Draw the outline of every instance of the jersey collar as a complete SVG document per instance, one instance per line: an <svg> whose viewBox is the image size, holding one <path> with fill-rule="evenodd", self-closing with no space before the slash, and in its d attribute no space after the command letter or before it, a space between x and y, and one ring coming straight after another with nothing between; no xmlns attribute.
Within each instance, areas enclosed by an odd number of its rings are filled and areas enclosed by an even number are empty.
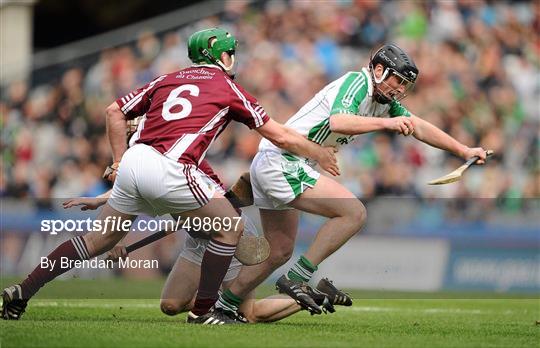
<svg viewBox="0 0 540 348"><path fill-rule="evenodd" d="M373 87L370 73L368 69L364 67L362 67L362 71L365 75L367 77L368 85L368 96L371 97L372 97L373 93Z"/></svg>
<svg viewBox="0 0 540 348"><path fill-rule="evenodd" d="M202 67L215 68L221 70L222 70L221 67L218 66L214 64L192 64L192 67Z"/></svg>

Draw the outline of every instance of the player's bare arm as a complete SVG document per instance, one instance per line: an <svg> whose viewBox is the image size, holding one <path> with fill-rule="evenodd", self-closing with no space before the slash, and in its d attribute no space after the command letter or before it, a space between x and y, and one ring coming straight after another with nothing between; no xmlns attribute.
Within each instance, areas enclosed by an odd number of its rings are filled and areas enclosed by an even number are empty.
<svg viewBox="0 0 540 348"><path fill-rule="evenodd" d="M111 190L109 190L95 197L81 197L69 199L63 202L63 208L66 209L77 206L81 206L82 211L90 210L94 210L106 203L111 193Z"/></svg>
<svg viewBox="0 0 540 348"><path fill-rule="evenodd" d="M362 117L355 117L348 114L335 114L330 117L330 127L331 131L347 135L357 135L377 131L384 131L382 130L394 131L404 135L411 135L414 131L414 125L411 119L405 116L390 118Z"/></svg>
<svg viewBox="0 0 540 348"><path fill-rule="evenodd" d="M467 159L477 156L481 158L476 164L481 164L485 163L486 152L482 147L471 148L461 143L449 135L432 124L418 117L413 115L409 117L403 116L391 118L361 117L355 117L345 114L338 114L330 116L330 129L335 132L348 135L356 135L370 132L386 130L397 132L406 136L413 134L419 140L437 148L448 151L462 158Z"/></svg>
<svg viewBox="0 0 540 348"><path fill-rule="evenodd" d="M295 131L272 120L271 120L256 130L264 137L271 141L274 145L298 155L316 160L323 169L335 176L340 175L339 169L335 155L336 150L332 147L323 147L307 139Z"/></svg>
<svg viewBox="0 0 540 348"><path fill-rule="evenodd" d="M107 198L89 197L78 197L80 198L75 198L67 200L62 203L64 209L71 208L77 206L81 206L82 211L90 210L94 210L103 205L107 202Z"/></svg>
<svg viewBox="0 0 540 348"><path fill-rule="evenodd" d="M443 150L448 151L464 159L469 159L475 156L480 158L477 162L477 164L484 164L486 157L486 150L481 147L471 148L461 143L434 125L414 115L411 117L415 130L414 137L419 140L425 143Z"/></svg>
<svg viewBox="0 0 540 348"><path fill-rule="evenodd" d="M106 112L106 128L107 134L111 147L112 155L114 163L119 163L125 151L127 150L126 119L125 115L122 112L116 102L115 102L107 107Z"/></svg>

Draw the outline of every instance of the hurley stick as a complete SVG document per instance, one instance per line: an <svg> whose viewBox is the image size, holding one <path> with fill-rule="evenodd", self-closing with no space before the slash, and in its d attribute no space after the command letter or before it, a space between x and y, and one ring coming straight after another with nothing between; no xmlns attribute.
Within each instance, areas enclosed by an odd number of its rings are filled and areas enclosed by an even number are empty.
<svg viewBox="0 0 540 348"><path fill-rule="evenodd" d="M470 159L457 169L446 175L428 182L428 185L440 185L455 182L460 180L464 172L480 158L478 156L474 156L474 157ZM493 151L491 150L486 150L486 157L492 156Z"/></svg>

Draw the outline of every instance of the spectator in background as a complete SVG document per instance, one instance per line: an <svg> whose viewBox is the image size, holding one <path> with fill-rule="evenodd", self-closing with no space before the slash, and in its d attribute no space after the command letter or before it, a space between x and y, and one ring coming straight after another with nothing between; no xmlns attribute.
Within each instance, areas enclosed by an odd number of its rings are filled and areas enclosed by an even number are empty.
<svg viewBox="0 0 540 348"><path fill-rule="evenodd" d="M540 3L532 1L519 2L465 1L426 2L382 1L322 2L315 5L305 2L267 2L248 4L244 2L228 1L221 16L204 19L188 27L158 35L149 31L142 31L135 43L102 51L91 66L74 66L46 85L32 86L18 80L5 89L0 102L2 173L0 192L5 197L37 197L42 202L55 197L94 195L105 188L99 173L110 162L102 113L106 101L126 93L133 85L185 65L185 34L194 28L223 22L247 42L239 59L241 81L279 121L284 122L319 89L345 71L356 69L369 59L369 48L384 41L395 41L413 55L422 71L414 93L404 103L459 140L468 144L479 143L495 150L499 157L490 163L489 169L477 175L467 175L462 183L436 191L424 185L428 178L436 177L458 164L455 159L420 144L395 145L408 141L383 133L361 139L357 144L343 150L342 174L344 183L364 199L385 194L430 197L436 194L446 197L538 197L538 178L540 66ZM230 127L207 154L226 183L230 183L247 168L257 149L258 137L239 127Z"/></svg>

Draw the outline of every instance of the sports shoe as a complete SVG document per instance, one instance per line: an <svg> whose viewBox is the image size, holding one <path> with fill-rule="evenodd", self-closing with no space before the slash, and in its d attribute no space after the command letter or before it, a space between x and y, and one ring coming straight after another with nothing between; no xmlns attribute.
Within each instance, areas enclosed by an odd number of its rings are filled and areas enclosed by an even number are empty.
<svg viewBox="0 0 540 348"><path fill-rule="evenodd" d="M5 320L18 320L22 315L27 307L28 299L22 299L22 291L20 285L14 285L4 289L2 293L2 318Z"/></svg>
<svg viewBox="0 0 540 348"><path fill-rule="evenodd" d="M230 311L226 311L221 308L213 308L207 313L203 315L198 316L190 311L188 314L187 323L206 325L213 325L236 324L246 324L247 320L239 313Z"/></svg>
<svg viewBox="0 0 540 348"><path fill-rule="evenodd" d="M309 291L308 292L309 296L313 299L316 304L321 307L322 311L326 314L327 313L334 313L335 309L328 296L328 295L323 292L313 288L309 287Z"/></svg>
<svg viewBox="0 0 540 348"><path fill-rule="evenodd" d="M321 314L322 310L319 306L310 295L313 291L311 287L305 283L301 281L297 281L288 279L285 275L282 275L276 283L276 289L281 293L286 294L296 301L302 308L308 310L312 314Z"/></svg>
<svg viewBox="0 0 540 348"><path fill-rule="evenodd" d="M322 278L319 282L316 289L326 294L330 300L330 302L334 305L351 306L353 302L350 295L338 289L334 286L332 281L327 278Z"/></svg>

